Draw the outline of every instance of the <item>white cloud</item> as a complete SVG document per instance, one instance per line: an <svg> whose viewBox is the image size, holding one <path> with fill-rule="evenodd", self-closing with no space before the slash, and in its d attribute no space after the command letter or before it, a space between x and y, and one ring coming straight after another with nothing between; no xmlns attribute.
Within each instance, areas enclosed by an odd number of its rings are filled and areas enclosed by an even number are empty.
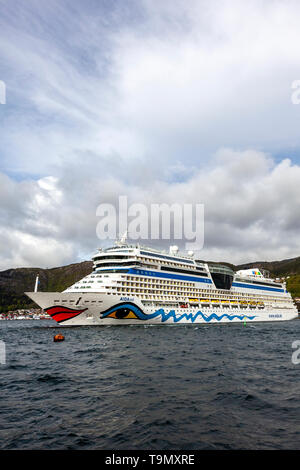
<svg viewBox="0 0 300 470"><path fill-rule="evenodd" d="M58 2L53 2L45 10L36 1L21 6L18 18L10 6L1 26L0 45L8 90L8 106L13 101L14 109L1 107L8 115L0 133L5 147L3 167L12 171L42 174L54 173L62 159L70 158L78 151L88 151L102 157L118 156L128 159L149 159L166 168L176 162L192 165L205 162L207 155L222 147L263 149L272 152L283 151L287 148L299 148L299 108L290 104L291 84L298 76L300 54L298 46L300 35L297 21L300 11L300 2L254 1L249 4L232 0L228 2L206 1L167 1L159 4L147 1L131 4L131 11L121 7L103 12L100 5L94 12L77 3L73 14ZM136 14L137 20L128 20ZM125 22L121 19L125 9Z"/></svg>
<svg viewBox="0 0 300 470"><path fill-rule="evenodd" d="M206 243L203 256L238 261L259 258L277 258L298 255L299 167L296 162L300 146L300 107L291 104L291 83L299 77L300 2L292 0L286 2L255 0L250 3L237 1L167 0L153 4L151 0L107 5L97 2L88 5L77 1L63 3L54 0L45 6L33 0L24 3L16 1L4 4L0 28L0 48L4 75L0 77L7 84L7 104L1 107L0 208L0 228L3 244L0 267L35 264L36 257L27 246L40 243L41 263L45 265L69 261L85 256L97 246L95 213L98 203L116 201L119 194L128 194L132 202L171 202L175 200L206 203ZM18 249L10 251L13 239Z"/></svg>
<svg viewBox="0 0 300 470"><path fill-rule="evenodd" d="M23 265L53 266L82 259L90 254L101 244L107 245L109 241L99 241L96 236L96 209L99 203L110 202L118 208L118 195L128 195L129 204L142 202L148 206L152 203L205 203L205 247L199 254L200 258L237 262L259 260L271 260L296 256L300 250L299 229L300 185L300 167L287 159L277 163L267 154L251 150L240 152L228 149L220 149L212 159L214 163L210 168L202 169L185 181L172 183L156 182L149 186L142 183L128 187L122 180L122 172L116 171L114 176L103 177L99 185L99 167L86 166L84 174L79 175L75 164L64 169L66 173L55 179L51 177L29 182L16 182L2 175L1 198L4 203L1 214L1 224L2 268ZM241 168L248 168L247 177L241 172ZM157 244L166 246L166 241ZM10 198L11 205L5 203Z"/></svg>

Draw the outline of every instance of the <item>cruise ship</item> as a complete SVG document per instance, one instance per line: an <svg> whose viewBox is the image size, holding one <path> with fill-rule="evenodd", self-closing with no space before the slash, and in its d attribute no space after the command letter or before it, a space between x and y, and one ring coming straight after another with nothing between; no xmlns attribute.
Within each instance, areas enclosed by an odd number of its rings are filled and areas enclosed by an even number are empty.
<svg viewBox="0 0 300 470"><path fill-rule="evenodd" d="M293 300L284 283L271 279L267 272L256 269L248 269L235 272L228 266L214 263L207 263L197 260L192 252L181 254L176 246L171 246L168 253L139 245L132 245L124 241L117 241L114 246L106 249L99 249L93 257L93 269L91 273L62 292L39 292L36 285L35 292L25 293L58 323L66 326L95 325L151 325L166 324L170 325L193 324L245 323L291 320L298 317L298 312Z"/></svg>

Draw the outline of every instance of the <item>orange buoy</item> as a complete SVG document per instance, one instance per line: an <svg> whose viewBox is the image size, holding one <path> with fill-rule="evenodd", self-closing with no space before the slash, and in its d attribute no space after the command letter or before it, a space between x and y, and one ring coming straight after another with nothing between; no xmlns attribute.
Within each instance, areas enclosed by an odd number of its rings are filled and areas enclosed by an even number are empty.
<svg viewBox="0 0 300 470"><path fill-rule="evenodd" d="M64 341L65 337L63 335L59 334L58 334L54 336L54 342L57 342Z"/></svg>

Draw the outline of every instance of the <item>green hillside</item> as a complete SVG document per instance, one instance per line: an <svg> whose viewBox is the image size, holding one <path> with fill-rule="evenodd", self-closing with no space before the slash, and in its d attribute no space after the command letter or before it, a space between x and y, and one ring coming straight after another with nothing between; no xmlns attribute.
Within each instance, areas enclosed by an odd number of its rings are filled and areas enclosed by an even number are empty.
<svg viewBox="0 0 300 470"><path fill-rule="evenodd" d="M287 278L287 288L293 297L299 297L300 299L300 274L296 275L292 275L288 280Z"/></svg>

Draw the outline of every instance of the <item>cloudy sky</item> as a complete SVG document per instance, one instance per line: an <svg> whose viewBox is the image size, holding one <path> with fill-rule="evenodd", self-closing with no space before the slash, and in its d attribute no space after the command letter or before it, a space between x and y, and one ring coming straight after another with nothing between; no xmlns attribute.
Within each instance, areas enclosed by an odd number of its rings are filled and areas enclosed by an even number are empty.
<svg viewBox="0 0 300 470"><path fill-rule="evenodd" d="M210 0L0 0L0 79L6 84L6 104L0 104L0 269L21 266L50 267L88 259L98 246L108 245L96 237L96 207L102 203L117 203L119 195L127 195L130 203L203 203L205 207L205 241L201 258L236 262L283 259L300 255L300 106L292 103L292 83L300 78L300 1L254 0L250 2Z"/></svg>

